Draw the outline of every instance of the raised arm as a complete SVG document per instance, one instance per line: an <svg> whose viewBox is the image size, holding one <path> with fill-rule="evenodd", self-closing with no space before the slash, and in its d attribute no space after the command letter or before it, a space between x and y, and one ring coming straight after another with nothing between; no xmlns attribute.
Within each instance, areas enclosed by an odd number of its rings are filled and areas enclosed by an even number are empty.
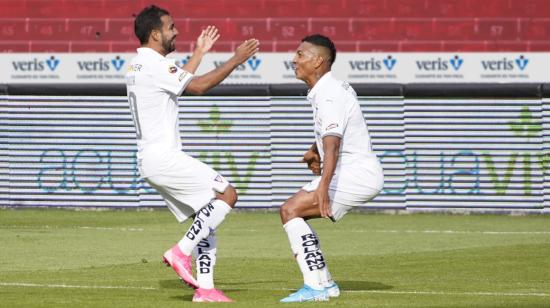
<svg viewBox="0 0 550 308"><path fill-rule="evenodd" d="M197 95L202 95L207 91L220 83L236 68L256 53L259 49L259 41L255 39L251 39L243 42L236 50L233 56L227 61L213 70L201 76L196 76L191 80L186 89L186 92Z"/></svg>
<svg viewBox="0 0 550 308"><path fill-rule="evenodd" d="M211 48L220 36L218 30L215 26L209 26L203 30L197 39L195 49L192 55L189 60L182 68L186 71L194 74L198 67L203 57Z"/></svg>

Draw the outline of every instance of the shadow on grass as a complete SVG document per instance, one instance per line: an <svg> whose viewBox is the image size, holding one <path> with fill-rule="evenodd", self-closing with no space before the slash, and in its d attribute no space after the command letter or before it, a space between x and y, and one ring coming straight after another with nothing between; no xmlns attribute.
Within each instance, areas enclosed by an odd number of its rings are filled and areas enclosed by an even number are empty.
<svg viewBox="0 0 550 308"><path fill-rule="evenodd" d="M348 291L371 290L384 290L391 289L394 287L392 286L383 284L383 283L368 281L353 281L339 280L337 282L341 290Z"/></svg>
<svg viewBox="0 0 550 308"><path fill-rule="evenodd" d="M193 290L185 284L183 282L176 278L168 280L159 280L159 287L162 289L185 289L191 291Z"/></svg>
<svg viewBox="0 0 550 308"><path fill-rule="evenodd" d="M238 291L247 288L239 288L239 286L253 285L270 284L274 283L285 282L282 280L254 280L256 281L236 282L219 282L219 284L225 286L224 290L233 291ZM192 291L192 289L178 279L176 277L175 279L163 280L159 280L159 287L162 289L184 289Z"/></svg>
<svg viewBox="0 0 550 308"><path fill-rule="evenodd" d="M192 302L193 295L185 295L183 296L172 296L171 299L179 301L190 302Z"/></svg>
<svg viewBox="0 0 550 308"><path fill-rule="evenodd" d="M339 280L337 282L341 290L346 291L354 291L377 290L385 290L392 289L393 286L384 284L379 282L365 281ZM257 281L235 282L230 282L220 283L225 286L226 286L224 290L229 292L236 291L241 291L247 287L241 288L238 286L254 285L278 283L284 281L278 280L279 281L271 280L255 280ZM177 279L171 279L169 280L160 280L159 285L161 289L184 289L189 291L193 291L189 287Z"/></svg>

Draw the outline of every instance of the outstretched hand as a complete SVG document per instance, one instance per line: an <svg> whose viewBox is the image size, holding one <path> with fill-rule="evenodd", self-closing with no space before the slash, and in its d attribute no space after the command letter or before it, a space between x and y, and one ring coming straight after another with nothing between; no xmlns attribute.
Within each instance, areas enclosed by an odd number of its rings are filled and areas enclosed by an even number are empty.
<svg viewBox="0 0 550 308"><path fill-rule="evenodd" d="M211 25L206 28L207 29L202 30L202 31L196 42L196 51L197 51L203 54L207 53L209 51L220 36L216 27Z"/></svg>
<svg viewBox="0 0 550 308"><path fill-rule="evenodd" d="M244 63L247 59L254 55L259 49L259 41L256 39L248 39L250 40L245 40L243 43L238 46L233 57L240 64Z"/></svg>

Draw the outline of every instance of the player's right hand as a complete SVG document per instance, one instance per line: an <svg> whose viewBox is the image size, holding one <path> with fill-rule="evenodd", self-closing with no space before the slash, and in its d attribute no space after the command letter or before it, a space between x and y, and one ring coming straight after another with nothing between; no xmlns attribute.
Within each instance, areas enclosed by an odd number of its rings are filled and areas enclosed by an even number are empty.
<svg viewBox="0 0 550 308"><path fill-rule="evenodd" d="M244 63L246 60L258 52L260 43L257 39L248 39L250 40L246 40L238 46L235 52L234 57L236 61L240 64Z"/></svg>
<svg viewBox="0 0 550 308"><path fill-rule="evenodd" d="M320 156L318 152L311 149L309 149L303 156L303 157L302 161L306 163L307 163L309 169L316 175L321 175L321 161Z"/></svg>
<svg viewBox="0 0 550 308"><path fill-rule="evenodd" d="M196 42L196 51L197 51L203 54L207 53L218 39L220 36L219 32L218 34L218 29L214 26L207 26L207 28L203 30L202 31Z"/></svg>

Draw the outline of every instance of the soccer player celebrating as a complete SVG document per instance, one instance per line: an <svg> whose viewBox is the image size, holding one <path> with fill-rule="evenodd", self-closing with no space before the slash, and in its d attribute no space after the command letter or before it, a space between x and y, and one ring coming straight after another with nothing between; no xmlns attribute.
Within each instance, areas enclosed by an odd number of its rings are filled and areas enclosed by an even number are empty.
<svg viewBox="0 0 550 308"><path fill-rule="evenodd" d="M339 287L333 280L328 270L317 235L307 221L314 218L329 218L335 222L342 218L347 212L355 206L361 205L375 197L382 190L383 180L383 172L378 159L373 152L367 127L354 90L348 83L335 79L331 72L331 67L335 60L336 50L332 41L323 35L312 35L304 38L299 46L293 59L296 78L305 82L309 88L307 98L313 109L315 142L304 156L304 160L315 174L320 175L287 200L280 209L281 219L290 242L291 248L304 277L304 286L296 292L281 300L281 302L326 301L331 297L337 297L340 293Z"/></svg>
<svg viewBox="0 0 550 308"><path fill-rule="evenodd" d="M193 75L201 61L204 54L209 51L219 37L217 28L210 26L202 31L196 42L195 50L187 63L182 67L178 67L173 59L169 59L165 56L175 50L175 42L178 32L168 11L155 6L149 6L141 11L135 19L135 33L141 44L136 57L132 59L126 78L128 97L136 131L138 151L137 155L140 174L164 199L168 207L180 223L193 216L194 221L181 240L163 255L164 262L171 266L184 282L196 289L193 301L224 302L233 301L213 286L213 269L216 258L216 240L214 232L234 206L237 200L236 190L227 180L213 169L182 151L179 130L177 97L184 91L194 94L202 94L221 82L237 67L258 51L259 42L255 39L248 40L241 44L229 60L214 70L200 76ZM192 254L196 254L197 264L197 279L192 275Z"/></svg>

